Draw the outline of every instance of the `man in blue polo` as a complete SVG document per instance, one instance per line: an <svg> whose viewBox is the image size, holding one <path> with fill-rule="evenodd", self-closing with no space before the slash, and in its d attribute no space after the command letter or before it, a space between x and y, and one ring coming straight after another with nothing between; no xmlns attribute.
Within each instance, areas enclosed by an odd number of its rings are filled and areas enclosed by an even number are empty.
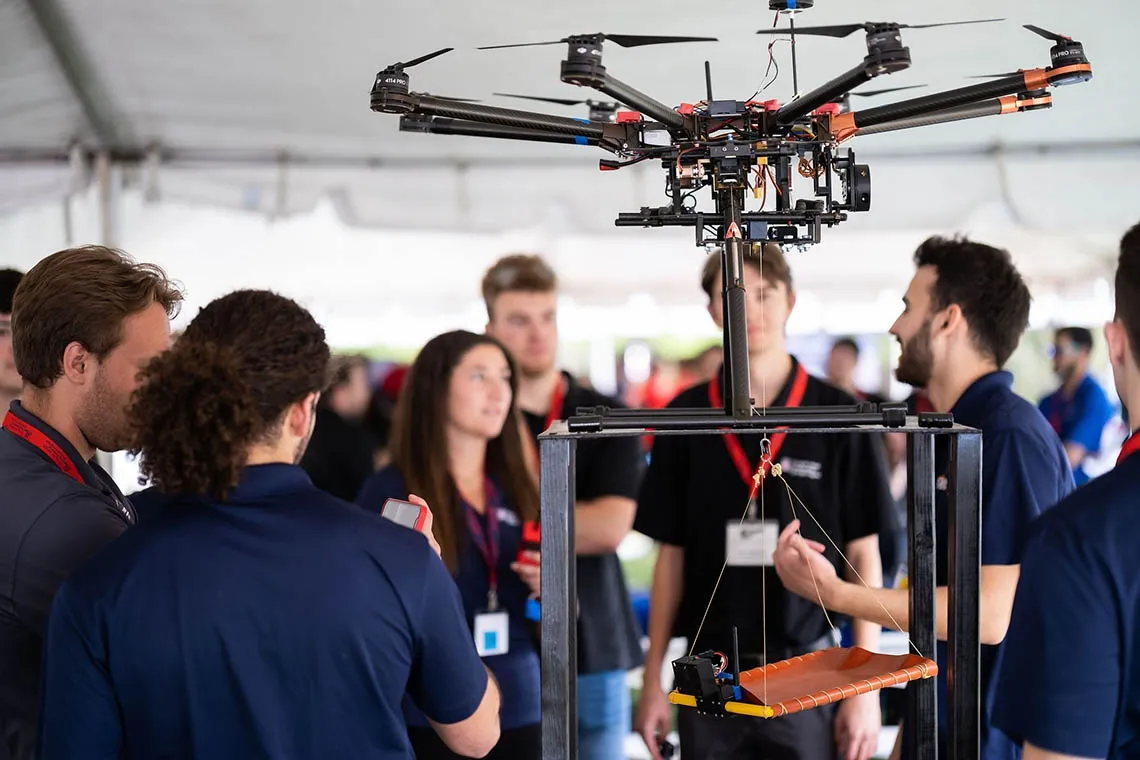
<svg viewBox="0 0 1140 760"><path fill-rule="evenodd" d="M1063 327L1055 332L1053 347L1053 368L1062 384L1056 391L1041 400L1039 408L1063 442L1073 471L1076 485L1081 486L1091 479L1084 466L1086 459L1099 453L1104 429L1113 417L1114 410L1103 389L1088 371L1093 339L1091 332L1084 327Z"/></svg>
<svg viewBox="0 0 1140 760"><path fill-rule="evenodd" d="M890 330L903 345L896 373L899 381L923 388L936 412L952 412L955 422L983 431L982 475L980 636L981 757L987 760L1017 758L1019 749L989 722L994 700L994 675L1009 647L1003 646L1023 550L1034 519L1074 489L1071 471L1061 443L1033 404L1012 392L1013 376L1002 369L1027 327L1030 293L1007 252L980 243L934 237L921 244L913 257L917 269L904 298L904 311ZM792 523L781 535L774 563L785 585L809 599L821 599L827 608L884 625L909 630L909 594L908 590L868 588L838 579L832 566L800 540ZM947 635L947 478L949 470L948 445L944 438L937 446L936 537L936 635L943 642ZM943 758L948 740L945 645L940 643L936 657L939 663L938 736Z"/></svg>
<svg viewBox="0 0 1140 760"><path fill-rule="evenodd" d="M1140 751L1140 620L1140 512L1137 503L1140 486L1140 436L1134 423L1114 469L1085 485L1039 519L1026 546L1007 639L1008 650L998 676L994 724L1025 749L1025 760L1058 760L1064 758L1134 758ZM1140 412L1140 224L1123 235L1115 280L1115 317L1104 329L1116 390L1134 421Z"/></svg>
<svg viewBox="0 0 1140 760"><path fill-rule="evenodd" d="M15 293L12 316L12 342L16 366L23 381L22 399L5 410L0 435L0 758L6 750L13 760L28 760L36 754L42 652L46 622L56 590L71 572L135 521L135 513L110 476L94 462L95 450L118 451L130 443L126 412L140 370L169 344L169 320L182 295L158 268L135 263L119 251L94 246L61 251L42 260L25 275Z"/></svg>

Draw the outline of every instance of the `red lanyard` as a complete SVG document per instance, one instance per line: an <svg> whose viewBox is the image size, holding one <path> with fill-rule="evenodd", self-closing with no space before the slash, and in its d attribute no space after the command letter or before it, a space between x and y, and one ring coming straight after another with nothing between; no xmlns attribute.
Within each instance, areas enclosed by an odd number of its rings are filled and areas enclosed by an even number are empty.
<svg viewBox="0 0 1140 760"><path fill-rule="evenodd" d="M740 443L734 434L729 433L723 436L726 447L738 470L746 486L753 488L755 469L751 467ZM807 385L808 375L802 365L798 365L796 376L784 407L798 407L802 402ZM787 434L778 432L769 436L770 455L762 464L765 476L771 464L777 457ZM713 408L722 406L720 395L718 379L715 378L709 382L709 398Z"/></svg>
<svg viewBox="0 0 1140 760"><path fill-rule="evenodd" d="M497 513L498 495L490 480L484 478L486 527L485 531L474 508L464 500L466 522L474 543L485 561L488 568L489 596L489 607L497 606L497 563L499 552L498 519Z"/></svg>
<svg viewBox="0 0 1140 760"><path fill-rule="evenodd" d="M1062 411L1061 407L1062 401L1062 397L1060 391L1051 399L1049 421L1051 426L1057 435L1061 435L1062 417Z"/></svg>
<svg viewBox="0 0 1140 760"><path fill-rule="evenodd" d="M4 417L2 425L4 429L21 438L37 448L42 452L66 474L81 483L85 482L73 460L62 448L42 432L25 422L9 411Z"/></svg>
<svg viewBox="0 0 1140 760"><path fill-rule="evenodd" d="M553 390L550 402L550 407L544 424L543 431L549 429L553 422L559 418L561 414L564 397L564 387L563 389L564 378L559 374L558 379Z"/></svg>
<svg viewBox="0 0 1140 760"><path fill-rule="evenodd" d="M547 431L550 427L561 415L564 398L564 379L560 373L551 395L549 410L541 432ZM537 440L535 440L533 450L535 466L535 475L537 478L541 468L540 457Z"/></svg>
<svg viewBox="0 0 1140 760"><path fill-rule="evenodd" d="M1117 465L1124 461L1130 455L1140 450L1140 436L1136 433L1132 433L1124 443L1118 456Z"/></svg>

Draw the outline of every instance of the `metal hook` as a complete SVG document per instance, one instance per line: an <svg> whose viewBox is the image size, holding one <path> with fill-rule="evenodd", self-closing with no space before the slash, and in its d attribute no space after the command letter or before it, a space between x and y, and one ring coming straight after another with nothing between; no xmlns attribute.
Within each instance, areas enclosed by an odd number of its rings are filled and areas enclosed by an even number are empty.
<svg viewBox="0 0 1140 760"><path fill-rule="evenodd" d="M766 436L761 439L761 462L769 462L771 458L771 443L768 437Z"/></svg>

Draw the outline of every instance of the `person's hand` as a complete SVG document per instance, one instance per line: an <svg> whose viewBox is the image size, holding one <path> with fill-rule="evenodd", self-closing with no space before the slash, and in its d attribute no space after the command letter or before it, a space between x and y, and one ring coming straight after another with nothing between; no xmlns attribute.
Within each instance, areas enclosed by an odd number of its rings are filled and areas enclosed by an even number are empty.
<svg viewBox="0 0 1140 760"><path fill-rule="evenodd" d="M653 760L662 760L658 744L666 738L671 727L672 717L672 710L664 692L660 688L647 684L641 693L634 720L634 728L641 736Z"/></svg>
<svg viewBox="0 0 1140 760"><path fill-rule="evenodd" d="M437 556L441 556L441 548L434 537L433 530L433 518L430 507L425 500L418 496L410 493L408 499L409 502L426 508L427 516L423 526L419 531L425 536L430 546L435 552Z"/></svg>
<svg viewBox="0 0 1140 760"><path fill-rule="evenodd" d="M519 576L530 589L532 598L538 598L540 594L541 569L540 562L540 553L533 551L524 551L521 555L534 563L532 564L517 561L510 564L511 569Z"/></svg>
<svg viewBox="0 0 1140 760"><path fill-rule="evenodd" d="M881 714L878 690L868 693L845 699L839 705L834 724L835 738L838 751L838 760L869 760L877 751L879 734L881 727Z"/></svg>
<svg viewBox="0 0 1140 760"><path fill-rule="evenodd" d="M832 564L824 555L824 546L817 542L804 539L797 533L800 523L795 519L781 533L772 559L778 575L785 588L802 597L815 601L828 599L828 592L841 582Z"/></svg>

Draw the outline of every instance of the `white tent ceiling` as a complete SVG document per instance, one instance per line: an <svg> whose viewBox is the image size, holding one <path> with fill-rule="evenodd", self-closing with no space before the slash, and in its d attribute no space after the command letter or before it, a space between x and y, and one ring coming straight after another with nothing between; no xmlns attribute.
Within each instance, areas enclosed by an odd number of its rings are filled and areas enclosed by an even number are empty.
<svg viewBox="0 0 1140 760"><path fill-rule="evenodd" d="M413 89L518 108L495 90L576 98L592 94L557 81L563 46L475 52L478 45L545 40L591 31L719 36L721 42L605 50L609 73L669 104L703 98L703 60L711 61L716 96L745 98L758 87L768 57L756 30L773 22L764 2L729 0L701 7L679 2L580 0L574 3L367 2L363 0L153 3L142 0L0 0L0 215L24 206L38 223L57 225L64 215L39 205L86 187L93 175L89 156L101 150L126 160L117 176L154 205L136 204L122 214L119 242L152 258L167 256L202 293L218 283L265 284L280 276L305 297L362 315L375 298L375 276L390 284L401 265L418 275L389 296L392 302L469 312L481 267L506 248L535 247L555 257L574 298L582 304L620 302L641 290L663 303L692 303L692 276L700 258L689 231L614 229L616 213L663 203L661 169L646 165L602 174L596 170L599 149L401 133L395 116L370 112L367 95L377 70L449 44L457 50L410 70ZM1081 39L1097 74L1089 84L1055 89L1051 110L858 138L851 145L872 170L872 210L823 235L825 242L797 262L797 278L823 304L843 293L869 302L905 284L913 243L931 231L966 231L1009 246L1041 293L1085 288L1111 271L1113 239L1135 219L1140 157L1140 100L1129 96L1137 63L1140 5L1129 0L1107 0L1080 14L1068 0L961 0L952 6L891 0L818 0L798 25L877 19L921 23L1005 15L1006 23L904 32L914 66L871 86L922 84L939 89L969 84L968 75L1047 65L1049 43L1019 26L1031 22ZM807 89L857 63L866 51L861 33L845 39L799 38L800 90ZM25 223L0 221L3 259L26 264L48 251ZM792 94L787 46L776 47L781 76L765 95L787 100ZM362 276L327 283L328 262L351 263ZM430 237L370 234L368 229L439 232ZM264 272L271 251L280 251L287 266ZM538 107L551 113L585 116L560 106ZM246 212L223 216L202 206ZM243 264L242 250L258 254Z"/></svg>

